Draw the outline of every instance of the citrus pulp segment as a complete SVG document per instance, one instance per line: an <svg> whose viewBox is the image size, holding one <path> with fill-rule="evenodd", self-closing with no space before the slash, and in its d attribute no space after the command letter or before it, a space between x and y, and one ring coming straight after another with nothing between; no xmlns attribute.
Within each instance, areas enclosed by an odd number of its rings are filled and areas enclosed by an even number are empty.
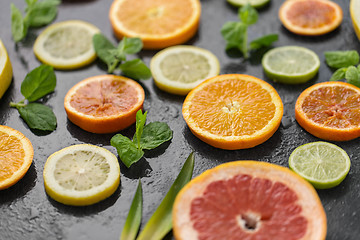
<svg viewBox="0 0 360 240"><path fill-rule="evenodd" d="M219 74L220 68L219 62L216 56L208 50L193 46L187 46L183 45L181 46L177 46L169 47L160 51L151 59L150 68L156 85L161 89L170 93L181 95L185 95L204 80Z"/></svg>
<svg viewBox="0 0 360 240"><path fill-rule="evenodd" d="M264 81L249 75L235 74L224 74L208 79L193 89L187 96L183 104L182 113L185 120L192 133L200 139L214 147L231 150L247 148L251 148L264 142L272 136L279 127L283 113L283 105L281 99L275 89L269 84Z"/></svg>
<svg viewBox="0 0 360 240"><path fill-rule="evenodd" d="M180 191L175 200L173 210L173 232L176 240L235 239L246 239L309 240L325 240L327 228L326 215L316 191L309 183L287 168L265 162L249 161L237 161L220 165L201 174L192 180Z"/></svg>
<svg viewBox="0 0 360 240"><path fill-rule="evenodd" d="M96 54L93 46L92 39L93 35L100 32L98 28L91 24L80 20L70 20L53 24L46 28L37 38L34 44L33 49L35 55L40 61L53 67L59 69L74 69L82 67L92 62L96 59Z"/></svg>
<svg viewBox="0 0 360 240"><path fill-rule="evenodd" d="M279 17L281 21L285 28L294 33L301 35L320 35L325 34L332 31L338 27L341 23L343 18L343 13L341 8L338 4L333 1L325 0L293 0L291 1L284 1L279 10Z"/></svg>
<svg viewBox="0 0 360 240"><path fill-rule="evenodd" d="M297 46L283 46L285 47L280 47L269 50L263 57L262 61L262 65L267 76L276 82L279 82L287 84L297 84L304 83L311 79L316 75L318 71L320 66L320 62L319 58L316 53L306 48Z"/></svg>
<svg viewBox="0 0 360 240"><path fill-rule="evenodd" d="M299 146L291 153L289 160L289 166L292 170L311 183L315 188L324 189L335 187L343 181L349 172L351 163L349 157L345 151L339 147L333 144L325 142L314 142Z"/></svg>
<svg viewBox="0 0 360 240"><path fill-rule="evenodd" d="M359 40L360 40L360 0L351 0L350 3L350 12L353 25L355 32Z"/></svg>
<svg viewBox="0 0 360 240"><path fill-rule="evenodd" d="M302 92L296 101L295 110L295 117L300 126L313 135L324 140L337 141L345 141L354 139L360 136L360 89L350 84L342 82L324 82L313 85Z"/></svg>
<svg viewBox="0 0 360 240"><path fill-rule="evenodd" d="M2 190L10 187L16 183L25 175L29 168L33 160L34 151L31 143L29 139L25 137L22 133L12 128L6 126L0 125L0 164L1 168L0 175L0 190Z"/></svg>
<svg viewBox="0 0 360 240"><path fill-rule="evenodd" d="M64 148L56 152L49 156L45 164L43 173L45 190L50 197L59 202L67 205L82 206L94 204L112 195L118 187L120 180L120 169L117 157L105 148L100 147L88 144L79 144Z"/></svg>
<svg viewBox="0 0 360 240"><path fill-rule="evenodd" d="M119 131L129 126L135 122L136 118L136 112L142 108L145 96L144 91L140 84L133 80L125 77L112 75L100 75L88 78L78 83L69 90L64 99L64 106L69 120L84 130L95 133L110 133Z"/></svg>
<svg viewBox="0 0 360 240"><path fill-rule="evenodd" d="M0 100L10 85L12 78L13 73L12 68L11 62L8 55L7 51L3 43L0 38Z"/></svg>
<svg viewBox="0 0 360 240"><path fill-rule="evenodd" d="M227 0L229 3L236 7L241 7L249 3L252 6L256 8L260 8L264 6L270 2L270 0Z"/></svg>
<svg viewBox="0 0 360 240"><path fill-rule="evenodd" d="M154 0L150 1L146 0L139 0L135 1L129 0L114 0L111 6L109 14L111 24L115 34L120 39L125 36L128 37L140 37L142 40L144 45L144 49L158 49L184 43L192 37L197 31L199 23L201 11L200 0L174 0L170 1L166 0Z"/></svg>

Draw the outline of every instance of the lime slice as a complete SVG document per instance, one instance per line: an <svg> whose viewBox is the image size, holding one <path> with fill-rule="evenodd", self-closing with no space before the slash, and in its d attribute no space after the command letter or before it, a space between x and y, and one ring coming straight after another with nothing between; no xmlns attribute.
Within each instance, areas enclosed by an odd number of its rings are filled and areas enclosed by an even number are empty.
<svg viewBox="0 0 360 240"><path fill-rule="evenodd" d="M359 40L360 40L360 0L351 0L350 3L350 12L353 25L355 31Z"/></svg>
<svg viewBox="0 0 360 240"><path fill-rule="evenodd" d="M13 73L11 63L5 47L0 38L0 100L1 98L8 88L11 82Z"/></svg>
<svg viewBox="0 0 360 240"><path fill-rule="evenodd" d="M155 83L157 87L167 92L179 95L185 95L204 80L219 74L220 69L219 62L216 56L209 51L198 47L180 45L167 48L157 53L151 60L150 67Z"/></svg>
<svg viewBox="0 0 360 240"><path fill-rule="evenodd" d="M316 53L306 48L297 46L285 46L272 49L265 54L262 60L262 65L267 76L276 82L279 82L287 84L295 84L304 83L311 79L316 75L318 71L320 66L320 62L319 58Z"/></svg>
<svg viewBox="0 0 360 240"><path fill-rule="evenodd" d="M311 183L315 188L322 189L330 188L336 186L342 182L350 170L350 158L344 150L333 144L319 141L302 145L295 149L290 156L289 161L289 166L292 170Z"/></svg>
<svg viewBox="0 0 360 240"><path fill-rule="evenodd" d="M55 200L64 204L78 206L90 205L98 202L108 197L114 193L118 187L120 180L120 169L117 157L109 151L103 148L87 144L80 144L67 147L49 156L45 164L43 173L45 189L49 196Z"/></svg>
<svg viewBox="0 0 360 240"><path fill-rule="evenodd" d="M239 7L246 5L248 3L250 3L250 5L256 8L259 8L264 6L270 2L270 0L227 0L230 4L234 6Z"/></svg>
<svg viewBox="0 0 360 240"><path fill-rule="evenodd" d="M92 42L93 35L101 31L93 25L83 21L75 20L71 20L53 24L46 28L37 38L33 46L33 50L37 58L42 62L58 69L73 69L82 67L90 63L96 59L96 54Z"/></svg>

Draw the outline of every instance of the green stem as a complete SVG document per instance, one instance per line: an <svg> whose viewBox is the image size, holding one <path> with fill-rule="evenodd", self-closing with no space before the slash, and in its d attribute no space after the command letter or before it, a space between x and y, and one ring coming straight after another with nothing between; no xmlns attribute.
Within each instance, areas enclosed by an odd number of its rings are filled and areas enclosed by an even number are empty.
<svg viewBox="0 0 360 240"><path fill-rule="evenodd" d="M246 60L249 56L248 51L248 39L247 28L246 28L244 36L243 45L243 50L244 57Z"/></svg>
<svg viewBox="0 0 360 240"><path fill-rule="evenodd" d="M24 103L26 99L24 99L18 102L19 103L11 102L8 104L10 105L8 106L17 108L24 107L27 105Z"/></svg>
<svg viewBox="0 0 360 240"><path fill-rule="evenodd" d="M113 73L114 71L118 65L120 61L119 60L115 60L110 66L108 70L108 73Z"/></svg>

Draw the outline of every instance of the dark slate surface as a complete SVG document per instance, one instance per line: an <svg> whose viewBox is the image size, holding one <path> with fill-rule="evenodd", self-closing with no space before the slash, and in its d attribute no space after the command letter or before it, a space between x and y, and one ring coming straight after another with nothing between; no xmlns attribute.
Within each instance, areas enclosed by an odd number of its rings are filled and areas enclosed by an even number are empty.
<svg viewBox="0 0 360 240"><path fill-rule="evenodd" d="M68 121L63 106L63 99L67 91L76 83L88 77L105 73L103 66L96 62L85 68L73 71L56 71L57 81L56 91L43 101L53 108L58 120L58 127L53 133L40 135L31 131L24 123L15 110L8 107L10 101L21 101L20 86L26 74L40 64L32 52L32 46L37 36L44 28L31 30L26 40L18 45L14 44L10 32L10 1L23 10L24 0L1 1L0 2L0 36L6 46L12 62L14 71L13 81L9 89L0 101L0 124L12 127L24 133L32 142L35 150L34 161L25 177L18 183L9 189L0 192L0 239L118 239L137 185L137 179L141 178L143 183L144 201L142 227L146 223L168 190L189 153L194 150L196 158L194 176L221 163L238 160L258 160L286 166L289 155L298 145L319 140L306 132L294 120L294 105L299 94L306 88L315 83L327 81L333 72L325 65L323 52L330 50L344 50L355 49L360 51L360 43L354 33L349 15L349 0L338 1L344 12L344 19L340 27L332 33L318 37L301 37L288 32L281 24L276 14L282 1L272 0L271 4L260 11L259 22L250 28L249 33L250 40L269 33L277 33L281 36L274 46L293 45L305 46L315 51L321 59L321 67L318 75L308 83L295 86L277 84L266 78L260 64L261 54L256 54L248 61L227 55L224 50L225 44L220 34L220 28L227 21L237 19L237 10L229 5L223 0L202 0L202 12L200 28L196 36L187 43L209 49L219 58L221 65L221 73L245 73L261 78L273 85L280 95L284 104L284 116L282 124L275 134L266 142L254 148L246 150L230 151L216 149L202 142L192 135L182 118L181 109L184 98L168 94L156 88L152 79L142 82L146 95L144 107L148 112L148 121L166 121L174 132L173 141L145 154L145 158L128 169L121 163L121 185L114 195L100 203L87 207L71 207L60 204L49 198L44 191L42 173L45 161L49 155L56 151L73 144L88 143L104 147L116 154L115 150L109 143L112 134L104 135L91 134L80 129ZM335 143L347 151L352 161L350 173L340 186L327 190L318 191L328 217L328 240L349 239L360 239L360 169L359 148L360 139L351 141ZM108 18L108 10L112 0L68 0L64 0L60 7L56 22L72 19L80 19L90 22L99 27L106 36L116 43ZM148 65L156 51L143 51L140 55ZM133 126L120 133L131 137L135 131ZM165 239L172 239L171 232Z"/></svg>

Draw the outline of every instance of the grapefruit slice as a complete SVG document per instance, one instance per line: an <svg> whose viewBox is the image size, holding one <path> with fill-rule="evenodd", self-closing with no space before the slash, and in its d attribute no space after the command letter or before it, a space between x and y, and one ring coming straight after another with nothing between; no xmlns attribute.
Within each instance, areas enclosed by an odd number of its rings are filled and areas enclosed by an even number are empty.
<svg viewBox="0 0 360 240"><path fill-rule="evenodd" d="M268 163L253 161L239 161L220 165L203 173L191 181L181 190L176 198L173 209L173 230L176 240L195 239L207 240L214 239L250 239L303 240L307 239L316 240L325 239L327 229L326 216L320 200L312 185L287 168Z"/></svg>

